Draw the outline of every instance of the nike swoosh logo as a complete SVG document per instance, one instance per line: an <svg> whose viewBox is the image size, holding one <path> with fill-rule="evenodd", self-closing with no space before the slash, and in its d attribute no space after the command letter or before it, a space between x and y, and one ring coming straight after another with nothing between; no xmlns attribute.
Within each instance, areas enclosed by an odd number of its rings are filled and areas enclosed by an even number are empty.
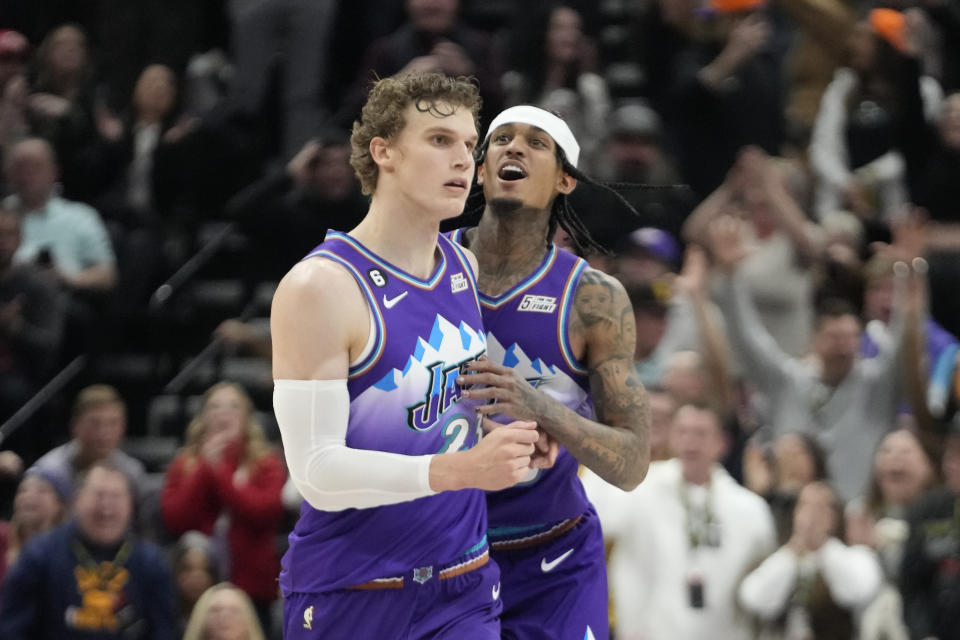
<svg viewBox="0 0 960 640"><path fill-rule="evenodd" d="M492 589L492 597L494 601L495 601L499 599L501 584L500 586L500 582L498 582Z"/></svg>
<svg viewBox="0 0 960 640"><path fill-rule="evenodd" d="M386 309L390 309L402 300L408 293L408 291L405 291L400 294L392 298L387 298L385 294L383 297L383 303Z"/></svg>
<svg viewBox="0 0 960 640"><path fill-rule="evenodd" d="M575 551L572 548L553 560L548 562L545 557L541 559L541 568L542 572L547 573L554 569Z"/></svg>

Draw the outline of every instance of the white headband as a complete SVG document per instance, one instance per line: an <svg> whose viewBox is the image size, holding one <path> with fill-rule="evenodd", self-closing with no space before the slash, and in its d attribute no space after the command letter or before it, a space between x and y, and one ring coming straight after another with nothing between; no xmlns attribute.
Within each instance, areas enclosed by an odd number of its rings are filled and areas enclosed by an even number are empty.
<svg viewBox="0 0 960 640"><path fill-rule="evenodd" d="M554 141L564 152L568 161L573 167L577 166L580 148L570 128L562 119L543 109L528 105L521 105L508 108L499 114L491 123L484 141L487 141L494 130L506 124L517 123L526 124L540 128L552 137Z"/></svg>

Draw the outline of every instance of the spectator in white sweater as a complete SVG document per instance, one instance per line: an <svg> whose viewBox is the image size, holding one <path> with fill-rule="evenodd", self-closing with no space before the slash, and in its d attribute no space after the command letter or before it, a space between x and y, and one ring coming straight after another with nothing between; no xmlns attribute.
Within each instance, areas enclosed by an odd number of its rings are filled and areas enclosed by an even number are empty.
<svg viewBox="0 0 960 640"><path fill-rule="evenodd" d="M701 640L708 637L735 640L752 638L750 621L738 612L735 595L741 578L776 547L773 519L764 500L741 486L718 464L727 448L727 436L714 411L686 404L676 411L671 425L670 440L675 459L652 463L645 482L628 494L588 474L583 483L599 514L608 541L613 543L609 575L614 598L615 626L617 640Z"/></svg>
<svg viewBox="0 0 960 640"><path fill-rule="evenodd" d="M795 509L792 534L788 542L771 555L745 578L738 589L739 600L744 609L762 620L765 626L759 637L765 640L853 640L859 637L856 630L859 614L872 600L881 586L883 572L873 550L861 545L847 546L837 538L842 520L842 505L836 493L826 484L814 481L802 489Z"/></svg>

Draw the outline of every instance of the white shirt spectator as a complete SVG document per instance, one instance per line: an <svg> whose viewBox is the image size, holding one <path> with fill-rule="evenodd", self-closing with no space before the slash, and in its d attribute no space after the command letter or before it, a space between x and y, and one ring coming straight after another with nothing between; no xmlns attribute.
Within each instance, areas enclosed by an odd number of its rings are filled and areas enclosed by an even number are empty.
<svg viewBox="0 0 960 640"><path fill-rule="evenodd" d="M678 459L652 463L645 482L628 494L587 473L583 483L599 514L606 537L614 543L610 564L610 581L615 601L615 628L619 640L700 640L704 638L745 639L752 637L750 621L737 611L736 594L740 579L777 546L773 519L765 500L737 484L721 466L714 465L708 486L701 487L685 484ZM703 584L699 595L690 584L698 580ZM702 598L702 607L693 601L698 596Z"/></svg>
<svg viewBox="0 0 960 640"><path fill-rule="evenodd" d="M831 538L817 551L799 556L787 546L782 547L770 556L744 579L739 590L739 599L744 609L767 622L787 613L788 621L784 636L788 640L805 637L810 631L808 626L804 630L802 622L790 623L802 617L802 612L791 616L791 599L799 583L812 580L817 575L822 577L834 602L844 608L859 613L871 602L881 585L882 571L875 555L869 548L861 545L847 546L835 538Z"/></svg>

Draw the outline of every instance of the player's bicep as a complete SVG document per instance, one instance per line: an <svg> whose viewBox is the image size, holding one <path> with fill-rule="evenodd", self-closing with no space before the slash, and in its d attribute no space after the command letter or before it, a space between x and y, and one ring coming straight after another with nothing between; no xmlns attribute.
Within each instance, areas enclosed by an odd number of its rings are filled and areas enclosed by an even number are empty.
<svg viewBox="0 0 960 640"><path fill-rule="evenodd" d="M609 302L600 306L599 312L595 303L592 312L595 321L585 326L586 351L585 358L598 420L606 424L633 429L642 422L646 407L645 394L634 365L634 355L636 340L636 327L631 303L621 283L608 275L593 271L596 282L601 282L609 295Z"/></svg>
<svg viewBox="0 0 960 640"><path fill-rule="evenodd" d="M281 281L274 296L271 312L271 330L273 354L273 379L314 380L347 378L353 327L366 327L364 302L349 275L341 272L331 263L321 260L311 260L297 264Z"/></svg>

